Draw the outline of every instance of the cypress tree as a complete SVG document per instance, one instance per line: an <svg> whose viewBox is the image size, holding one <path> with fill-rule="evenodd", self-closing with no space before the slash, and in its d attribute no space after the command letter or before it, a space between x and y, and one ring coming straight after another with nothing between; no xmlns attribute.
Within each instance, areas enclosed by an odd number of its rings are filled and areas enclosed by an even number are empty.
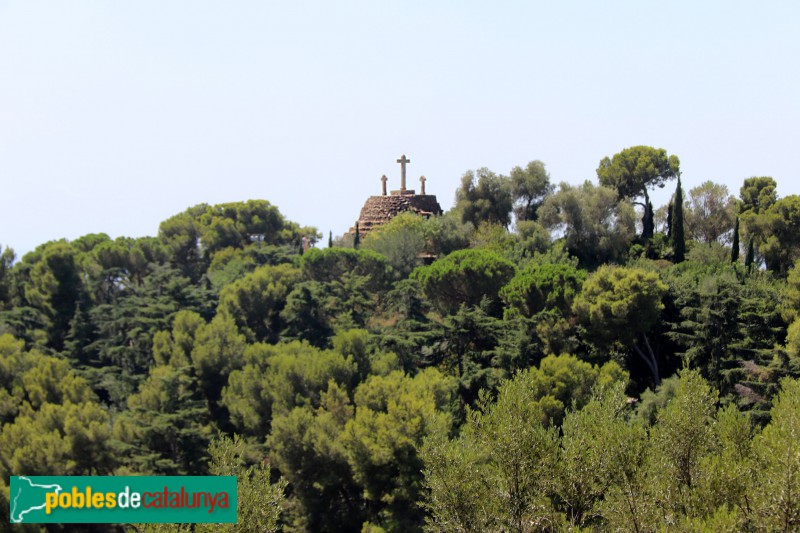
<svg viewBox="0 0 800 533"><path fill-rule="evenodd" d="M357 221L355 225L354 249L358 249L360 245L360 233L358 221Z"/></svg>
<svg viewBox="0 0 800 533"><path fill-rule="evenodd" d="M333 247L332 232L333 231L329 231L328 248L332 248Z"/></svg>
<svg viewBox="0 0 800 533"><path fill-rule="evenodd" d="M674 195L668 204L667 213L667 235L668 239L672 239L673 212L674 210Z"/></svg>
<svg viewBox="0 0 800 533"><path fill-rule="evenodd" d="M672 229L674 256L674 262L679 263L685 260L686 247L684 229L683 200L683 194L679 175L675 196L672 221Z"/></svg>
<svg viewBox="0 0 800 533"><path fill-rule="evenodd" d="M654 212L652 204L649 200L646 200L643 220L643 224L642 239L646 242L652 239L654 232L655 227L654 218Z"/></svg>
<svg viewBox="0 0 800 533"><path fill-rule="evenodd" d="M731 253L731 262L736 263L739 261L740 251L739 228L740 224L739 219L737 216L735 223Z"/></svg>
<svg viewBox="0 0 800 533"><path fill-rule="evenodd" d="M748 271L750 271L754 262L754 244L753 239L751 236L748 243L747 255L746 253L745 266Z"/></svg>

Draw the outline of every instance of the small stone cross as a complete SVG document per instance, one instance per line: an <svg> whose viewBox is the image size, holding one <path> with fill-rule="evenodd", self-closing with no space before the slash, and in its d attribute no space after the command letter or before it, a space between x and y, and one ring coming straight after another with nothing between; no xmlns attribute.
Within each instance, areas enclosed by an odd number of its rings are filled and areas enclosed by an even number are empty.
<svg viewBox="0 0 800 533"><path fill-rule="evenodd" d="M426 179L424 175L420 177L420 182L421 186L420 187L421 191L420 193L421 195L425 195L425 185Z"/></svg>
<svg viewBox="0 0 800 533"><path fill-rule="evenodd" d="M406 187L406 164L412 161L403 154L400 159L396 162L401 164L401 182L400 191L405 193Z"/></svg>
<svg viewBox="0 0 800 533"><path fill-rule="evenodd" d="M387 179L388 179L385 174L381 177L382 187L382 195L387 195Z"/></svg>

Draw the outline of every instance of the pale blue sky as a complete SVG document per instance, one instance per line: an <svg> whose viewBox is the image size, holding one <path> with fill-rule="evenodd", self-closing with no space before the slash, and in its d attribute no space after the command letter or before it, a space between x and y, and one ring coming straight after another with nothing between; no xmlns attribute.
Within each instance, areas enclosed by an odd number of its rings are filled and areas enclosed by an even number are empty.
<svg viewBox="0 0 800 533"><path fill-rule="evenodd" d="M686 189L709 179L727 184L736 195L744 177L773 175L783 196L800 193L797 156L800 137L800 3L715 1L509 2L158 1L0 1L0 243L23 253L46 241L94 232L131 236L156 235L159 222L193 205L262 198L274 203L289 219L340 235L353 224L367 195L380 193L380 176L387 173L392 189L399 183L399 155L409 155L409 186L417 187L420 174L428 177L427 188L448 210L464 170L485 166L502 174L535 158L545 162L554 182L593 180L599 159L637 143L662 147L680 157Z"/></svg>

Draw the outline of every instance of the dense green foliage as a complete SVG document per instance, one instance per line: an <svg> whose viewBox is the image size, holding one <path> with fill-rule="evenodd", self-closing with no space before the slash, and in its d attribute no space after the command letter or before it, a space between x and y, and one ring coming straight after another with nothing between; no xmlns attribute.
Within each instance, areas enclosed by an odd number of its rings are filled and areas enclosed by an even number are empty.
<svg viewBox="0 0 800 533"><path fill-rule="evenodd" d="M643 207L644 214L642 220L642 239L646 241L653 237L654 227L654 211L649 197L648 188L654 186L663 187L665 182L680 174L680 162L676 155L667 156L666 150L645 146L634 146L623 150L610 158L606 157L601 160L597 172L600 184L615 190L620 199L626 198L634 201L641 196L645 202L638 204Z"/></svg>
<svg viewBox="0 0 800 533"><path fill-rule="evenodd" d="M515 202L514 210L517 220L534 221L538 219L538 210L548 195L552 193L554 187L550 182L550 177L542 161L531 161L525 168L518 166L513 168L510 173L512 189Z"/></svg>
<svg viewBox="0 0 800 533"><path fill-rule="evenodd" d="M562 182L558 191L546 200L540 214L543 225L556 235L563 235L566 247L570 254L578 258L584 265L595 267L605 263L621 261L627 252L635 233L634 211L630 204L618 199L616 191L603 186L596 186L587 180L580 186L571 186Z"/></svg>
<svg viewBox="0 0 800 533"><path fill-rule="evenodd" d="M499 293L500 289L507 284L514 274L515 268L513 264L493 252L469 249L454 252L428 266L420 268L413 273L412 279L419 281L425 294L440 311L445 314L454 312L462 305L473 307L479 305L484 298L490 299L493 303L492 307L498 309Z"/></svg>
<svg viewBox="0 0 800 533"><path fill-rule="evenodd" d="M496 174L485 167L463 174L461 186L456 193L456 209L461 213L462 221L471 223L476 227L482 220L508 227L511 221L511 213L513 205L512 186L508 178Z"/></svg>
<svg viewBox="0 0 800 533"><path fill-rule="evenodd" d="M429 531L555 531L583 528L594 530L652 531L675 529L682 531L794 531L800 524L797 494L800 483L796 433L800 419L800 381L785 381L768 426L756 436L746 416L733 408L719 408L715 391L696 372L682 371L671 397L657 412L653 422L644 424L631 419L632 412L621 381L597 379L588 395L579 395L557 432L546 412L551 399L539 396L526 373L501 385L496 401L473 413L456 438L436 434L426 440L422 451L426 464L428 527Z"/></svg>
<svg viewBox="0 0 800 533"><path fill-rule="evenodd" d="M689 191L685 215L685 223L689 237L699 242L708 244L714 242L729 243L732 239L732 231L736 217L736 199L730 195L726 186L707 181Z"/></svg>
<svg viewBox="0 0 800 533"><path fill-rule="evenodd" d="M553 186L541 161L513 168L507 176L482 169L464 175L453 211L431 219L405 213L356 242L330 238L328 248L303 251L303 238L316 242L318 231L288 221L267 201L195 206L163 222L157 237L112 239L101 233L46 243L17 260L11 248L0 248L0 474L0 509L6 509L8 475L238 474L240 531L797 531L800 526L800 239L800 199L779 196L773 178L747 178L738 201L712 181L690 189L685 202L681 184L656 225L648 189L679 175L678 159L659 149L634 146L600 162L599 183ZM217 526L141 525L139 531L212 531ZM634 201L644 208L642 235L637 235Z"/></svg>
<svg viewBox="0 0 800 533"><path fill-rule="evenodd" d="M683 192L680 177L678 177L676 190L673 201L673 206L671 212L672 216L671 219L670 236L673 242L673 258L676 264L685 261L686 249L685 228Z"/></svg>

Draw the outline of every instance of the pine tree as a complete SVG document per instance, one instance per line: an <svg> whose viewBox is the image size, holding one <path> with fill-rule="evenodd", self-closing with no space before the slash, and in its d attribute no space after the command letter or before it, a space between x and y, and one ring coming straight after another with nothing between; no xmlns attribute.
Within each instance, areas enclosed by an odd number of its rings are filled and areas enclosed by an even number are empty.
<svg viewBox="0 0 800 533"><path fill-rule="evenodd" d="M95 325L92 321L84 303L80 301L76 303L75 313L70 323L70 328L65 339L65 347L62 353L71 360L71 364L77 368L82 368L86 366L97 366L96 355L90 346L96 339Z"/></svg>
<svg viewBox="0 0 800 533"><path fill-rule="evenodd" d="M355 227L354 248L354 249L358 249L360 245L360 231L358 222L356 222Z"/></svg>
<svg viewBox="0 0 800 533"><path fill-rule="evenodd" d="M731 253L731 262L736 263L739 261L740 251L739 228L740 226L739 218L737 216L735 223Z"/></svg>
<svg viewBox="0 0 800 533"><path fill-rule="evenodd" d="M674 256L674 263L682 263L685 259L686 247L684 229L683 200L683 194L679 175L675 196L674 205L674 211L672 219L672 229Z"/></svg>

